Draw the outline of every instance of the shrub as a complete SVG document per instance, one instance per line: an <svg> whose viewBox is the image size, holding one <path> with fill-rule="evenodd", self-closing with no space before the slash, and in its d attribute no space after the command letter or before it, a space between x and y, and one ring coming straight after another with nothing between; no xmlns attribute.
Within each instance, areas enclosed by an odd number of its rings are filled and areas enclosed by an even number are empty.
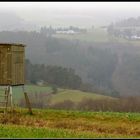
<svg viewBox="0 0 140 140"><path fill-rule="evenodd" d="M53 85L52 88L52 93L55 94L56 94L58 90L56 85Z"/></svg>
<svg viewBox="0 0 140 140"><path fill-rule="evenodd" d="M75 107L74 101L73 103L71 100L65 100L62 102L56 103L52 105L48 106L51 108L56 109L65 109L69 110L70 109L74 109Z"/></svg>

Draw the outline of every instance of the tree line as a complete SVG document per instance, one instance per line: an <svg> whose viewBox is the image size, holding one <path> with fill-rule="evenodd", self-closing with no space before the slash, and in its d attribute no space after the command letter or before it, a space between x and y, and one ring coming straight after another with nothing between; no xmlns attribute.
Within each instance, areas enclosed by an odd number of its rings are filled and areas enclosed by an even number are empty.
<svg viewBox="0 0 140 140"><path fill-rule="evenodd" d="M27 58L26 63L26 79L28 83L37 84L38 81L42 80L46 83L51 84L49 85L54 85L62 88L79 89L82 83L82 79L76 74L75 73L74 69L70 68L65 68L60 66L50 65L46 66L43 64L32 64Z"/></svg>
<svg viewBox="0 0 140 140"><path fill-rule="evenodd" d="M128 39L132 39L132 36L140 36L140 29L139 31L140 23L140 17L136 18L130 17L132 18L125 19L121 21L113 23L112 23L109 25L107 30L109 34L117 37L120 37Z"/></svg>
<svg viewBox="0 0 140 140"><path fill-rule="evenodd" d="M86 42L79 39L72 39L74 40L69 39L50 37L44 35L39 32L30 32L26 31L14 32L2 31L4 32L0 32L0 42L8 42L21 43L26 44L25 54L27 59L28 59L32 62L28 68L28 80L33 83L36 79L40 81L48 72L44 72L47 66L51 65L55 66L70 69L68 68L74 69L76 75L77 75L82 79L82 83L81 90L87 91L91 91L97 93L101 93L107 95L116 96L118 91L122 95L138 95L140 90L139 84L140 80L139 76L140 66L140 49L137 45L136 47L131 44L127 43L111 42ZM43 81L47 81L51 79L47 80L47 76ZM62 85L61 81L59 86Z"/></svg>

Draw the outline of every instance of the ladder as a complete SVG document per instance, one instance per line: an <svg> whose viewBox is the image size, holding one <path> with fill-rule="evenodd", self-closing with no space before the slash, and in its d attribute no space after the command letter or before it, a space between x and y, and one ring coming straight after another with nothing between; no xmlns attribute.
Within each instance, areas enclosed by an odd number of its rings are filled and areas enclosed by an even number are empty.
<svg viewBox="0 0 140 140"><path fill-rule="evenodd" d="M9 88L7 87L4 89L0 89L0 110L4 112L5 114L7 112L8 106L8 102L9 92ZM1 92L4 91L4 93Z"/></svg>
<svg viewBox="0 0 140 140"><path fill-rule="evenodd" d="M6 86L5 90L1 89L0 87L0 113L3 108L4 115L5 114L6 114L8 110L9 96L10 98L10 110L13 111L13 105L12 90L12 86ZM34 114L32 112L31 105L29 99L27 95L27 92L25 92L25 89L23 85L22 87L24 94L26 102L26 106L28 107L30 115L31 114ZM5 92L2 94L1 90L2 92L2 90Z"/></svg>

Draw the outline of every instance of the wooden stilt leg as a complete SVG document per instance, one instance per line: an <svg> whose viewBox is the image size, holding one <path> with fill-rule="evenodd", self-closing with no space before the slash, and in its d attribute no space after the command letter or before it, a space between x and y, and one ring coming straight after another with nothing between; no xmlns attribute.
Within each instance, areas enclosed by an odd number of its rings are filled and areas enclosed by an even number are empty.
<svg viewBox="0 0 140 140"><path fill-rule="evenodd" d="M23 88L23 90L26 102L26 106L28 107L30 115L31 114L33 114L32 111L30 102L27 94L24 89L24 85Z"/></svg>
<svg viewBox="0 0 140 140"><path fill-rule="evenodd" d="M12 90L12 85L11 87L10 85L8 90L10 95L10 101L11 111L13 111L13 103Z"/></svg>
<svg viewBox="0 0 140 140"><path fill-rule="evenodd" d="M5 90L5 102L6 100L5 109L5 114L7 112L8 102L8 94L9 96L8 86Z"/></svg>

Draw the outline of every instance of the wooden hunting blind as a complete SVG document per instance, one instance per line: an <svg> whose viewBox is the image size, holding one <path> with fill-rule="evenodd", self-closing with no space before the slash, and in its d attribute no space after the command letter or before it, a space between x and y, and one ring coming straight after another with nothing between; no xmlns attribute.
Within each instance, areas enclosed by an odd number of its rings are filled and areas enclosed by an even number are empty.
<svg viewBox="0 0 140 140"><path fill-rule="evenodd" d="M24 85L24 80L25 80L24 76L25 62L24 63L25 55L25 45L21 44L12 44L4 43L0 43L0 85L9 85L13 86L18 85Z"/></svg>
<svg viewBox="0 0 140 140"><path fill-rule="evenodd" d="M9 95L10 97L10 104L12 110L13 108L13 104L12 91L12 87L15 86L22 86L23 91L25 96L26 104L28 108L30 113L32 114L31 106L29 100L29 99L26 92L25 91L24 87L25 81L25 49L25 45L21 44L17 44L13 43L12 44L8 43L0 43L0 86L5 86L8 88L5 88L5 95L1 95L0 93L0 97L4 97L4 101L0 101L0 104L5 104L4 108L5 108L4 112L8 111L7 110L7 108L9 101Z"/></svg>

